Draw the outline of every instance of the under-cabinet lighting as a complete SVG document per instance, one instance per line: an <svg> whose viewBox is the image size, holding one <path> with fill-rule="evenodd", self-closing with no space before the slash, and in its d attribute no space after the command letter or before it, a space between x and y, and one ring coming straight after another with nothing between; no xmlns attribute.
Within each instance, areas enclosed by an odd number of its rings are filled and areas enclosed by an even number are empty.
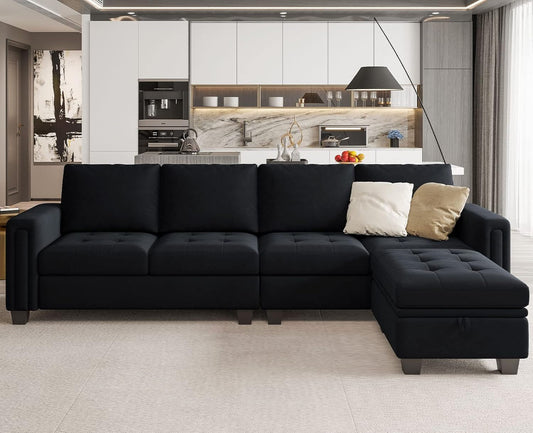
<svg viewBox="0 0 533 433"><path fill-rule="evenodd" d="M326 127L325 126L324 131L343 131L347 130L352 131L359 131L363 129L360 127Z"/></svg>

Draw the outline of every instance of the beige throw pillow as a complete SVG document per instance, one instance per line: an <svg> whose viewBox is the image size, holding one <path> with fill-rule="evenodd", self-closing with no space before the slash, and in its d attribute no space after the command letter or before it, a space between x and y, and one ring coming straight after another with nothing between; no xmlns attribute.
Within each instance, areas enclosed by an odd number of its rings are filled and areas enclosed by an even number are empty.
<svg viewBox="0 0 533 433"><path fill-rule="evenodd" d="M427 183L420 186L413 196L408 219L407 230L408 234L435 240L448 240L448 237L453 230L459 218L468 198L470 190L466 187L453 186L436 183Z"/></svg>
<svg viewBox="0 0 533 433"><path fill-rule="evenodd" d="M367 182L353 182L349 206L347 213L347 221L343 233L352 234L403 237L407 235L406 228L413 188L413 183Z"/></svg>

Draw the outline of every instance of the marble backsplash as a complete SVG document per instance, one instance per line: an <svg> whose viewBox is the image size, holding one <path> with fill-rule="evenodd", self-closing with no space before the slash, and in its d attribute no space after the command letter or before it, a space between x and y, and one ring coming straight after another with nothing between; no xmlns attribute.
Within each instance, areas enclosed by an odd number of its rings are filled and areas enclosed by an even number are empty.
<svg viewBox="0 0 533 433"><path fill-rule="evenodd" d="M315 109L290 108L280 109L258 108L219 109L205 108L195 108L192 113L191 126L196 129L199 135L198 140L201 149L243 146L243 122L247 121L247 130L253 133L253 141L248 143L248 147L276 147L280 141L280 137L288 131L294 117L303 129L303 147L319 147L318 136L318 125L368 125L368 147L389 147L388 132L392 129L398 129L405 137L400 143L400 147L415 147L415 109L360 108L356 109Z"/></svg>

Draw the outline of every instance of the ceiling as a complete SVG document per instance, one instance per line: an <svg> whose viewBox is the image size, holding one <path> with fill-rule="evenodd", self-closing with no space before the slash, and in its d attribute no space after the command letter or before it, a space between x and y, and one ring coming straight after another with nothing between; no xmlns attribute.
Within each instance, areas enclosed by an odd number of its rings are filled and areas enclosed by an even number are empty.
<svg viewBox="0 0 533 433"><path fill-rule="evenodd" d="M356 13L374 14L379 13L401 13L415 10L422 11L441 11L460 13L477 13L498 7L512 0L349 0L231 0L227 1L207 0L59 0L83 13L89 12L106 13L113 12L117 13L130 11L155 12L172 13L190 13L207 12L213 15L221 14L236 13L268 13L286 10L293 14L308 13L316 14L329 13L348 13L352 15ZM173 10L165 10L165 8L173 8Z"/></svg>
<svg viewBox="0 0 533 433"><path fill-rule="evenodd" d="M62 3L56 0L0 0L0 21L2 22L29 32L79 32L81 29L81 14Z"/></svg>

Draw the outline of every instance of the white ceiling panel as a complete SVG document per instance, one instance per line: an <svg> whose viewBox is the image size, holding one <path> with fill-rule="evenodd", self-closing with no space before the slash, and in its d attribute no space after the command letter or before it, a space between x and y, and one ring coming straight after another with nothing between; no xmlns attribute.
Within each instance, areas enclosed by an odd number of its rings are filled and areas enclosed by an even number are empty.
<svg viewBox="0 0 533 433"><path fill-rule="evenodd" d="M56 0L34 0L28 1L22 0L0 0L0 21L29 32L77 32L75 25L80 25L81 19L80 14L69 8ZM68 25L69 21L73 24Z"/></svg>

